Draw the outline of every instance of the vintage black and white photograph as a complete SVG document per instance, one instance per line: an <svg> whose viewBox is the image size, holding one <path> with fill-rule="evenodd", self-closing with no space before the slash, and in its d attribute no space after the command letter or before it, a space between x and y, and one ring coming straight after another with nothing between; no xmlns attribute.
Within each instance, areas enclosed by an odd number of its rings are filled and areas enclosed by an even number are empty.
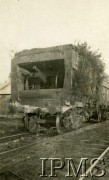
<svg viewBox="0 0 109 180"><path fill-rule="evenodd" d="M0 0L0 180L85 180L109 180L109 0L16 0Z"/></svg>

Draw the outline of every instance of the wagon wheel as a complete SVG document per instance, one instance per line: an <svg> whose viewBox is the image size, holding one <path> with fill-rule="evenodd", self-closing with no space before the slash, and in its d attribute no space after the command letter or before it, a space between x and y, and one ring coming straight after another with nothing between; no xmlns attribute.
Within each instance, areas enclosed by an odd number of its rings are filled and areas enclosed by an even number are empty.
<svg viewBox="0 0 109 180"><path fill-rule="evenodd" d="M78 114L77 110L75 109L71 111L70 112L68 116L64 116L64 114L61 114L57 115L56 122L56 127L59 134L63 134L64 133L78 128L82 126L83 122L85 122L85 116Z"/></svg>
<svg viewBox="0 0 109 180"><path fill-rule="evenodd" d="M34 116L30 116L32 117L29 117L28 127L28 131L31 133L36 133L37 131L37 126L36 121Z"/></svg>
<svg viewBox="0 0 109 180"><path fill-rule="evenodd" d="M31 133L36 133L37 131L38 123L36 121L36 117L32 116L29 117L28 115L25 115L23 119L25 128Z"/></svg>
<svg viewBox="0 0 109 180"><path fill-rule="evenodd" d="M71 114L67 117L64 117L63 114L58 114L56 118L56 125L57 131L59 134L63 134L64 133L72 130L73 128L73 116Z"/></svg>

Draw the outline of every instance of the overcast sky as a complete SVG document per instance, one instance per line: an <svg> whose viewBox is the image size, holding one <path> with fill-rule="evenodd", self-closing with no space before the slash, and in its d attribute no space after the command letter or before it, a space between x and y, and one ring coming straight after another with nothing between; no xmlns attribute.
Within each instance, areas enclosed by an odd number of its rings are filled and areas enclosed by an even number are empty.
<svg viewBox="0 0 109 180"><path fill-rule="evenodd" d="M106 64L106 71L109 75L109 0L0 0L0 83L7 79L10 72L11 57L14 53L12 51L16 52L24 49L28 49L42 47L52 46L73 43L80 41L81 42L87 41L94 51L95 50L99 49Z"/></svg>

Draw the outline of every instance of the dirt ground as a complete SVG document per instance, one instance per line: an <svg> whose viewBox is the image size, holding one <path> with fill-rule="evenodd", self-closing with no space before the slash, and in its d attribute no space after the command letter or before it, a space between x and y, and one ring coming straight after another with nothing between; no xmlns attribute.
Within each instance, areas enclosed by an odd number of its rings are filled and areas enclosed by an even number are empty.
<svg viewBox="0 0 109 180"><path fill-rule="evenodd" d="M8 158L6 157L0 159L0 165L3 169L1 170L6 171L8 170L15 173L22 177L26 180L46 180L50 179L57 180L62 180L66 179L71 180L79 179L79 177L82 172L80 170L80 174L76 178L71 168L71 173L72 177L64 177L67 175L68 171L68 165L65 159L65 158L69 158L73 159L76 169L78 168L81 158L88 158L87 163L86 162L87 169L90 165L90 160L93 158L97 158L104 151L107 146L109 146L109 143L106 144L106 140L108 143L109 135L109 121L106 121L106 122L94 124L82 128L75 131L69 132L65 134L61 135L57 135L52 137L44 136L46 137L40 137L40 135L36 135L35 140L36 144L16 153L14 155L10 155ZM58 158L60 159L56 160L54 166L60 167L59 166L61 165L61 161L64 163L63 168L58 169L54 172L56 176L57 177L50 177L51 171L52 166L50 158ZM42 162L41 158L45 158L47 159L45 163L45 168L44 172L47 177L41 177L42 171ZM106 180L109 180L105 178L108 176L109 178L109 172L107 169L107 173L104 177L98 179L104 180L103 178ZM106 159L105 158L107 164L109 161L109 153ZM90 175L89 177L85 179L91 179ZM99 178L94 178L97 179Z"/></svg>

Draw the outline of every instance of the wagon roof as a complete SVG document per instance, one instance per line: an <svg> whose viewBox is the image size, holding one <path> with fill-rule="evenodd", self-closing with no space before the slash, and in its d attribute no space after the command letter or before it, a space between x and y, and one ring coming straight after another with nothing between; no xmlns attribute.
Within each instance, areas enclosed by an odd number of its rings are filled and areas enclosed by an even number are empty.
<svg viewBox="0 0 109 180"><path fill-rule="evenodd" d="M49 47L43 48L33 48L29 50L27 49L22 51L15 54L15 56L23 56L31 54L35 54L48 52L53 51L62 51L66 50L73 49L74 46L71 44L65 44L67 45L62 45Z"/></svg>

